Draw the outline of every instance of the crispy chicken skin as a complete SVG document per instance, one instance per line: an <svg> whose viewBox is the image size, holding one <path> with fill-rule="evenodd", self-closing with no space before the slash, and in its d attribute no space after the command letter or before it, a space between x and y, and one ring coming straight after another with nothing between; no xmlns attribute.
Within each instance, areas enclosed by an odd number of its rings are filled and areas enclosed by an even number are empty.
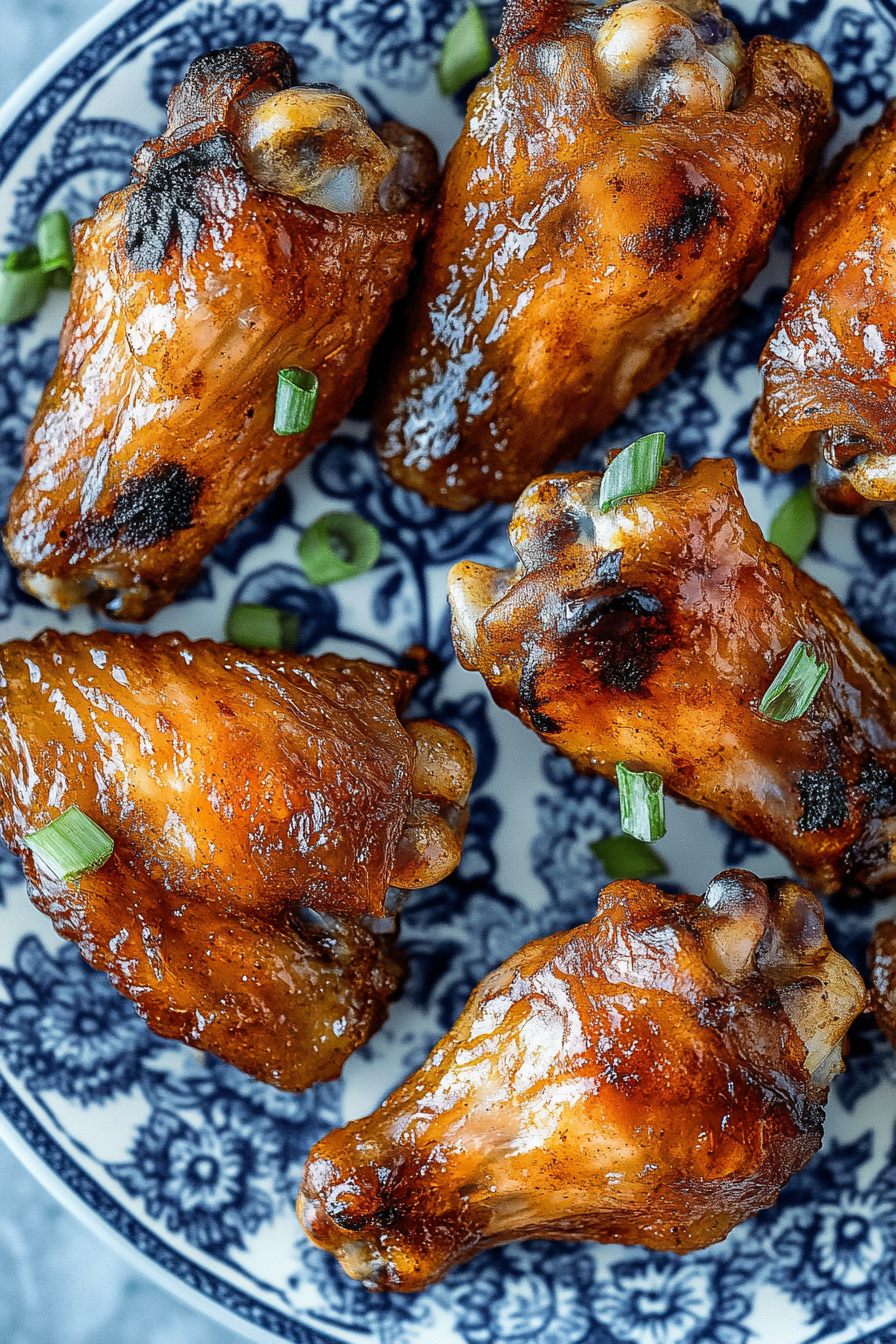
<svg viewBox="0 0 896 1344"><path fill-rule="evenodd" d="M446 726L423 720L403 727L397 716L414 682L408 674L365 662L248 651L180 636L66 635L49 632L0 647L0 834L23 860L33 901L94 966L105 971L155 1031L211 1051L255 1076L291 1091L337 1076L346 1058L377 1029L402 978L386 930L389 889L428 885L446 875L459 859L474 759L464 739ZM47 874L22 841L74 803L114 838L114 856L76 888Z"/></svg>
<svg viewBox="0 0 896 1344"><path fill-rule="evenodd" d="M600 475L547 476L533 483L519 500L509 530L520 567L507 571L463 561L448 576L455 644L461 663L482 673L497 703L513 712L584 771L614 776L618 762L637 763L662 775L667 791L714 811L740 830L776 846L816 891L884 894L896 890L896 672L857 628L836 598L769 544L745 510L732 461L704 459L685 472L675 463L663 470L659 486L602 514L598 507ZM759 704L795 643L807 641L831 669L806 714L789 722L775 722L760 713Z"/></svg>
<svg viewBox="0 0 896 1344"><path fill-rule="evenodd" d="M765 262L773 230L833 127L831 77L822 59L808 48L761 36L744 52L738 35L713 0L636 0L605 6L549 0L510 0L498 44L503 56L470 99L465 130L448 157L437 224L411 292L410 312L376 418L381 459L394 479L434 504L462 510L485 500L512 501L535 476L611 423L635 396L661 382L684 353L725 326L735 304Z"/></svg>
<svg viewBox="0 0 896 1344"><path fill-rule="evenodd" d="M868 951L871 1005L879 1027L896 1050L896 921L886 920L877 925Z"/></svg>
<svg viewBox="0 0 896 1344"><path fill-rule="evenodd" d="M417 1291L488 1246L531 1237L615 1242L683 1252L719 1242L737 1224L774 1202L782 1186L820 1146L828 1080L841 1069L840 1042L866 999L860 976L828 943L818 899L786 880L765 884L748 872L728 870L713 881L704 897L667 895L656 887L627 881L608 886L591 923L526 946L478 985L459 1020L418 1071L371 1115L325 1136L310 1152L297 1209L311 1240L337 1255L346 1272L373 1290Z"/></svg>
<svg viewBox="0 0 896 1344"><path fill-rule="evenodd" d="M816 497L834 512L863 513L876 504L896 501L896 193L896 104L892 102L881 119L834 163L798 217L795 233L792 277L780 319L762 354L763 391L752 422L751 448L760 461L775 470L787 470L803 463L812 463Z"/></svg>
<svg viewBox="0 0 896 1344"><path fill-rule="evenodd" d="M203 557L340 423L361 390L371 351L406 284L416 241L428 224L437 175L435 152L425 136L390 122L374 133L358 103L332 88L297 87L294 61L277 43L263 43L199 56L169 100L167 133L137 151L132 185L103 198L94 217L75 228L76 270L59 362L40 403L26 445L24 474L12 497L5 544L27 590L55 607L89 601L122 619L143 621L196 579ZM301 367L318 375L320 390L312 425L305 433L279 436L272 429L279 368Z"/></svg>

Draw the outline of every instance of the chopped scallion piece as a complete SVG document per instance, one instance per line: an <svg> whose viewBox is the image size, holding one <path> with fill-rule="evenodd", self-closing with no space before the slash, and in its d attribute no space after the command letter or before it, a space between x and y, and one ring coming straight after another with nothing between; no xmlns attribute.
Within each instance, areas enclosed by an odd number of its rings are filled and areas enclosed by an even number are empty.
<svg viewBox="0 0 896 1344"><path fill-rule="evenodd" d="M286 368L278 370L278 383L274 419L274 430L279 436L305 432L311 425L318 395L319 385L316 375L300 368Z"/></svg>
<svg viewBox="0 0 896 1344"><path fill-rule="evenodd" d="M299 638L299 617L292 613L260 604L238 603L231 608L227 618L226 637L228 642L247 648L262 648L282 650L296 650Z"/></svg>
<svg viewBox="0 0 896 1344"><path fill-rule="evenodd" d="M53 876L75 885L84 874L97 870L113 855L114 843L110 836L76 806L71 806L55 820L34 833L24 837L24 842L34 854L39 863Z"/></svg>
<svg viewBox="0 0 896 1344"><path fill-rule="evenodd" d="M818 536L818 515L812 496L811 487L807 485L791 495L776 512L769 527L768 540L782 550L794 564L799 564Z"/></svg>
<svg viewBox="0 0 896 1344"><path fill-rule="evenodd" d="M334 512L323 515L306 529L298 544L298 555L307 578L316 586L329 585L365 573L375 565L380 555L381 540L378 528L357 515L349 513Z"/></svg>
<svg viewBox="0 0 896 1344"><path fill-rule="evenodd" d="M784 663L760 702L760 711L764 716L777 722L788 722L803 715L812 703L828 671L827 663L818 661L811 646L799 641L791 650Z"/></svg>
<svg viewBox="0 0 896 1344"><path fill-rule="evenodd" d="M621 827L624 832L638 840L648 843L661 839L665 834L663 779L658 773L644 770L630 769L620 762L617 766L617 782L619 790Z"/></svg>
<svg viewBox="0 0 896 1344"><path fill-rule="evenodd" d="M50 283L59 286L68 286L74 269L74 257L71 233L71 226L67 216L63 211L57 210L43 215L38 222L37 231L37 246L42 270L50 276Z"/></svg>
<svg viewBox="0 0 896 1344"><path fill-rule="evenodd" d="M625 833L593 842L589 847L592 854L601 863L608 878L612 880L642 880L648 877L665 875L669 871L667 865L650 845Z"/></svg>
<svg viewBox="0 0 896 1344"><path fill-rule="evenodd" d="M491 64L492 48L482 12L472 3L448 32L443 42L437 70L438 85L442 93L449 96L455 94L469 82L485 73Z"/></svg>
<svg viewBox="0 0 896 1344"><path fill-rule="evenodd" d="M30 246L7 255L0 271L0 325L6 325L29 318L40 309L46 297L49 284L48 277L41 267L39 254L36 247Z"/></svg>
<svg viewBox="0 0 896 1344"><path fill-rule="evenodd" d="M611 461L602 477L599 496L599 507L601 512L606 512L622 501L653 490L658 482L665 446L665 434L660 432L644 436L625 448Z"/></svg>

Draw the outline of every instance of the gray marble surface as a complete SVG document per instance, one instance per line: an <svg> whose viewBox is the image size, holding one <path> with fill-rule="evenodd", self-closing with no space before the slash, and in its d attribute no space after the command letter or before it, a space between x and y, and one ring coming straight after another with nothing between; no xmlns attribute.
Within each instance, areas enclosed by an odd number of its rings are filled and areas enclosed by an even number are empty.
<svg viewBox="0 0 896 1344"><path fill-rule="evenodd" d="M189 1308L137 1272L58 1203L0 1143L0 1344L236 1344L240 1337ZM93 0L0 0L0 27L3 37L3 56L0 65L0 101L4 99L61 42L102 7Z"/></svg>

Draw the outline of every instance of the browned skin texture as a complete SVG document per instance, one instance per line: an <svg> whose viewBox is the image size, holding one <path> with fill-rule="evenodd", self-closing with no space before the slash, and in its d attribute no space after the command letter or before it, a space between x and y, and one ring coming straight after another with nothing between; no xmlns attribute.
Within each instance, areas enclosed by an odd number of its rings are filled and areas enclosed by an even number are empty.
<svg viewBox="0 0 896 1344"><path fill-rule="evenodd" d="M414 682L408 674L358 661L248 651L173 634L154 638L99 632L88 636L47 633L0 647L0 834L23 861L33 901L137 1007L153 1030L211 1051L249 1073L289 1091L337 1076L346 1058L379 1027L402 974L391 948L390 888L427 885L446 875L459 859L474 761L468 745L454 730L425 720L403 727L397 716ZM74 803L103 828L116 843L112 859L74 888L46 873L22 841Z"/></svg>
<svg viewBox="0 0 896 1344"><path fill-rule="evenodd" d="M360 107L344 94L298 87L293 60L277 43L263 43L199 56L169 100L168 133L137 151L133 184L102 199L95 216L75 227L76 272L59 358L27 438L24 475L13 494L5 544L29 591L58 608L87 600L126 620L144 620L196 579L203 557L341 422L362 388L370 353L407 281L415 243L428 223L437 172L435 152L424 136L390 123L373 133ZM317 374L321 388L311 428L283 437L272 432L278 369L297 366Z"/></svg>
<svg viewBox="0 0 896 1344"><path fill-rule="evenodd" d="M509 572L467 562L454 566L449 579L455 645L462 664L481 672L498 704L516 714L583 771L614 776L618 762L638 763L661 774L668 791L717 813L734 826L777 847L809 884L822 893L896 891L896 672L859 631L837 599L769 544L745 510L732 461L704 459L683 473L676 463L663 470L659 487L601 514L597 505L601 476L584 473L540 479L522 495L510 523L510 537L521 566ZM795 643L807 641L831 670L806 714L788 723L776 723L759 713L759 704Z"/></svg>
<svg viewBox="0 0 896 1344"><path fill-rule="evenodd" d="M896 103L890 103L880 121L834 163L799 216L795 232L792 278L779 321L759 360L765 384L752 423L751 447L758 459L776 471L811 462L816 493L821 503L835 512L864 513L876 503L896 502Z"/></svg>
<svg viewBox="0 0 896 1344"><path fill-rule="evenodd" d="M833 127L830 74L820 57L806 48L767 37L754 39L747 52L713 0L631 0L621 5L509 4L499 44L503 58L472 94L464 132L448 158L437 224L412 291L410 313L377 416L378 443L384 463L393 478L433 503L464 510L484 500L510 501L552 462L575 454L590 435L609 425L635 396L664 379L684 352L705 341L729 321L734 304L764 264L773 230Z"/></svg>
<svg viewBox="0 0 896 1344"><path fill-rule="evenodd" d="M871 1006L879 1026L896 1050L896 923L889 919L878 924L869 947L870 991Z"/></svg>
<svg viewBox="0 0 896 1344"><path fill-rule="evenodd" d="M747 872L731 870L716 877L704 897L667 895L655 887L627 881L608 886L592 922L527 946L479 984L458 1021L420 1069L369 1117L328 1134L309 1155L298 1208L311 1240L338 1256L346 1272L372 1289L418 1290L489 1245L532 1237L616 1242L684 1252L720 1241L736 1224L774 1202L782 1185L820 1146L828 1079L841 1068L840 1041L866 999L860 976L829 946L818 899L785 880L766 885Z"/></svg>

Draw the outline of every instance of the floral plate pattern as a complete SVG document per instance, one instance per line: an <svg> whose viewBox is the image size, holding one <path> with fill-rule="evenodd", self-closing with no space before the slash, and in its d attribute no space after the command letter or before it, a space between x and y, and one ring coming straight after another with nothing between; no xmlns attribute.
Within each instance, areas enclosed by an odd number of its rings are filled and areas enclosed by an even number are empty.
<svg viewBox="0 0 896 1344"><path fill-rule="evenodd" d="M606 878L588 843L617 830L616 790L604 780L585 780L490 701L477 677L460 669L452 652L444 584L448 566L460 557L509 562L506 507L455 515L428 507L384 478L371 452L367 424L352 420L218 548L193 589L149 626L219 639L232 601L270 602L300 615L303 652L337 651L392 662L412 643L428 646L442 671L420 687L418 709L457 725L475 745L478 763L470 832L459 871L450 881L416 895L403 914L402 941L412 965L409 986L381 1032L349 1062L341 1080L292 1097L256 1083L211 1057L153 1036L126 1002L29 906L17 862L0 855L0 1129L43 1177L166 1276L255 1338L383 1344L783 1344L896 1341L896 1059L868 1019L858 1024L847 1071L832 1088L825 1148L785 1189L776 1207L735 1231L723 1245L683 1258L633 1249L532 1242L484 1254L419 1297L370 1296L303 1238L291 1210L305 1153L326 1129L369 1110L426 1055L482 975L528 940L589 919ZM342 84L374 112L418 124L446 151L461 125L462 105L439 96L431 74L438 47L465 0L140 0L114 4L33 78L0 119L0 250L24 245L47 208L89 214L101 193L127 181L131 153L162 124L166 94L194 56L209 48L273 37L291 49L305 78ZM759 383L755 364L786 287L788 237L782 229L769 267L752 288L732 329L695 355L583 454L583 465L600 466L608 448L660 427L686 462L706 453L734 456L750 510L764 523L802 478L773 478L747 452L747 423ZM747 0L734 16L744 33L771 31L818 47L834 71L844 143L896 92L895 0ZM827 518L805 566L843 598L865 631L896 661L896 537L879 515L861 521ZM0 495L6 498L19 472L24 430L53 362L66 298L56 293L36 319L0 331ZM783 869L778 856L706 815L672 805L663 850L671 889L699 891L724 866L745 865L767 877ZM304 526L332 507L357 511L381 528L384 551L373 572L335 588L315 591L296 564L295 543ZM6 559L0 555L0 638L33 635L43 626L89 630L92 615L50 613L22 592ZM830 910L831 936L860 967L870 929L886 907Z"/></svg>

